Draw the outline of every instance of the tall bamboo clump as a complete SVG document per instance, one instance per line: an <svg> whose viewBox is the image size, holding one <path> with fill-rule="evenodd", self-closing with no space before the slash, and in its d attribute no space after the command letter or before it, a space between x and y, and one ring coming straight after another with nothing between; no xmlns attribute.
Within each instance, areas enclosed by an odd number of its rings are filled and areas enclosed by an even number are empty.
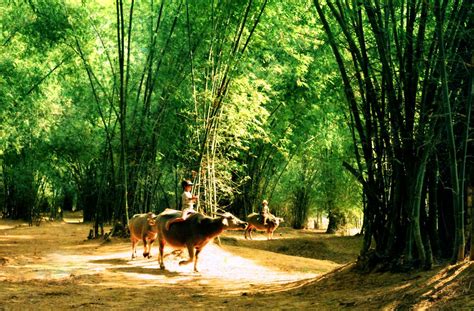
<svg viewBox="0 0 474 311"><path fill-rule="evenodd" d="M250 0L240 4L226 1L210 4L204 24L200 25L191 21L198 19L195 14L201 14L198 7L194 8L186 1L187 39L190 47L189 51L190 73L194 111L193 135L191 148L196 150L193 168L196 185L195 190L200 199L199 208L209 213L215 213L222 200L223 188L229 188L232 182L226 162L225 147L222 136L222 119L226 104L226 98L234 77L239 73L241 60L250 42L267 4L267 0L259 1ZM191 48L196 41L201 41L201 47L196 56ZM202 38L203 32L207 36Z"/></svg>
<svg viewBox="0 0 474 311"><path fill-rule="evenodd" d="M473 29L473 5L471 1L438 1L432 2L411 0L403 2L357 1L329 1L323 6L321 1L315 0L314 4L339 68L351 116L358 167L345 165L362 183L366 200L364 241L359 262L363 268L369 269L381 263L384 268L421 266L430 269L434 258L450 258L454 261L463 260L467 231L464 227L466 212L464 190L470 182L466 173L472 166L467 157L472 96L472 55L474 38Z"/></svg>

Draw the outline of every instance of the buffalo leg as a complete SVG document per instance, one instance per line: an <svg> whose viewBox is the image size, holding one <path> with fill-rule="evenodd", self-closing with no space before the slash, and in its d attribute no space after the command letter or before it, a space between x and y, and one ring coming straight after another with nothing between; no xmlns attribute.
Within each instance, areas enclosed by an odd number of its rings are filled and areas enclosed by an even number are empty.
<svg viewBox="0 0 474 311"><path fill-rule="evenodd" d="M159 243L159 253L158 260L160 267L161 270L164 270L165 268L163 260L164 246L164 241L160 240Z"/></svg>
<svg viewBox="0 0 474 311"><path fill-rule="evenodd" d="M149 242L149 246L148 253L149 254L148 257L149 258L153 257L151 255L151 250L152 246L155 241L155 239L151 239Z"/></svg>
<svg viewBox="0 0 474 311"><path fill-rule="evenodd" d="M249 239L252 240L251 232L253 228L252 226L251 228L250 224L245 230L245 239Z"/></svg>
<svg viewBox="0 0 474 311"><path fill-rule="evenodd" d="M144 253L144 257L149 258L153 257L151 255L151 249L153 244L155 240L153 239L146 239L146 244Z"/></svg>
<svg viewBox="0 0 474 311"><path fill-rule="evenodd" d="M148 242L146 237L143 237L143 241L144 247L143 257L148 258L149 254L148 247Z"/></svg>
<svg viewBox="0 0 474 311"><path fill-rule="evenodd" d="M198 256L201 250L200 249L196 249L194 263L194 272L199 272L197 268Z"/></svg>
<svg viewBox="0 0 474 311"><path fill-rule="evenodd" d="M131 259L134 260L132 259L136 258L136 245L138 241L139 240L137 240L132 237L131 239L132 249L132 254Z"/></svg>
<svg viewBox="0 0 474 311"><path fill-rule="evenodd" d="M183 265L191 263L194 261L194 246L190 245L187 245L188 252L189 256L189 259L185 261L181 261L180 260L179 265Z"/></svg>
<svg viewBox="0 0 474 311"><path fill-rule="evenodd" d="M267 229L267 240L272 240L273 238L272 234L270 229Z"/></svg>

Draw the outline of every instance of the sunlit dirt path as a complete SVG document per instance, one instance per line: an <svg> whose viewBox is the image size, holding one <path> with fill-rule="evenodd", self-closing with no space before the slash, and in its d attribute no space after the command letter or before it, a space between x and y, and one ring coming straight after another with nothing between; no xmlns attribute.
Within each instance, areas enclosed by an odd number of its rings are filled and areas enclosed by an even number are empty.
<svg viewBox="0 0 474 311"><path fill-rule="evenodd" d="M282 284L315 277L317 273L311 272L303 273L273 269L256 264L253 260L246 259L235 254L238 250L234 247L219 247L213 244L206 247L199 259L199 273L192 272L192 265L184 266L179 266L178 262L187 256L186 252L179 256L169 254L165 259L166 271L159 270L155 255L153 259L142 259L130 260L130 251L126 250L124 245L101 246L96 254L85 255L68 252L58 252L41 256L36 255L28 258L24 255L16 256L12 258L3 257L7 262L0 273L0 280L20 281L37 280L61 280L68 277L79 277L99 274L108 278L98 283L94 282L90 285L119 286L166 286L196 281L196 285L204 285L215 288L216 293L241 291L259 285L271 286L275 284ZM264 251L257 251L261 253L269 253ZM266 256L276 256L274 255L262 254Z"/></svg>
<svg viewBox="0 0 474 311"><path fill-rule="evenodd" d="M124 239L114 239L110 242L85 240L89 227L83 224L57 223L45 223L39 227L30 227L16 223L2 223L0 229L0 305L6 309L31 306L47 309L54 307L69 308L103 306L129 308L152 306L154 301L167 302L160 308L171 308L178 307L184 302L179 299L204 300L198 304L194 303L189 307L210 306L218 302L228 307L232 301L229 297L241 297L292 288L340 265L327 261L290 256L267 251L235 246L210 244L201 252L198 265L199 273L192 272L192 265L179 266L178 261L188 256L186 251L180 255L172 254L170 249L164 249L168 255L165 259L166 271L158 270L156 247L152 251L153 259L140 258L132 261L129 242ZM234 234L233 239L242 239L240 233Z"/></svg>
<svg viewBox="0 0 474 311"><path fill-rule="evenodd" d="M85 224L69 224L62 222L47 222L38 227L0 219L0 310L64 310L77 309L94 310L101 309L124 310L205 310L214 309L338 310L342 309L369 310L429 309L474 310L474 263L467 261L454 266L440 264L429 271L411 271L404 273L359 273L351 268L360 248L361 237L325 235L320 232L279 228L275 241L267 241L263 234L257 234L254 241L244 241L242 232L227 232L221 237L222 245L208 245L201 253L198 266L200 272L194 274L192 265L179 266L178 262L188 255L170 254L165 259L166 270L158 270L156 246L152 251L153 259L140 258L131 262L130 242L125 239L113 239L109 243L99 240L89 241L85 239L90 227Z"/></svg>

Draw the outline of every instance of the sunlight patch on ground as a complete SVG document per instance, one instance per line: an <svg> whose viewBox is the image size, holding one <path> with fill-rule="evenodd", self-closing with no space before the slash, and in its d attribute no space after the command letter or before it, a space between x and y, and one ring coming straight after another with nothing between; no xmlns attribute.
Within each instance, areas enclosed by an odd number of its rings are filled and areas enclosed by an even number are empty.
<svg viewBox="0 0 474 311"><path fill-rule="evenodd" d="M0 225L0 230L3 230L15 228L15 226L13 225Z"/></svg>
<svg viewBox="0 0 474 311"><path fill-rule="evenodd" d="M441 288L445 287L447 285L455 279L464 271L470 267L474 266L474 263L470 262L458 264L450 266L444 269L430 279L427 283L428 286L433 286L433 289L427 292L422 296L426 297L429 296Z"/></svg>
<svg viewBox="0 0 474 311"><path fill-rule="evenodd" d="M35 238L34 236L30 235L0 235L0 241L4 241L13 240L13 241L18 240L30 240Z"/></svg>
<svg viewBox="0 0 474 311"><path fill-rule="evenodd" d="M215 245L209 245L203 252L199 259L198 268L201 272L207 276L219 278L224 278L233 281L245 280L260 283L283 282L293 281L305 277L313 277L317 275L311 274L294 273L290 274L281 272L275 269L271 269L257 264L252 260L240 257L222 249Z"/></svg>
<svg viewBox="0 0 474 311"><path fill-rule="evenodd" d="M132 261L130 251L123 251L127 248L122 244L114 253L89 255L69 253L55 253L33 259L26 257L21 261L17 259L9 263L5 273L12 275L13 270L17 270L15 281L52 279L57 280L73 277L98 275L98 276L106 274L112 278L106 282L99 282L93 279L84 282L92 285L121 286L152 286L177 285L191 283L213 288L217 291L224 282L227 291L266 284L282 284L318 276L314 273L287 273L259 265L252 260L246 259L222 249L216 245L212 244L207 246L200 254L198 262L199 273L193 272L193 263L180 266L178 261L187 260L188 255L186 250L179 257L171 253L172 249L165 248L165 270L160 270L157 259L156 248L153 249L151 260L140 257ZM141 249L136 249L140 256ZM3 273L0 272L0 280Z"/></svg>
<svg viewBox="0 0 474 311"><path fill-rule="evenodd" d="M23 227L30 227L27 223L20 220L10 220L0 219L1 223L0 224L0 230L5 230Z"/></svg>
<svg viewBox="0 0 474 311"><path fill-rule="evenodd" d="M70 224L78 224L83 223L83 219L81 218L71 218L63 217L63 219L62 219L65 223Z"/></svg>
<svg viewBox="0 0 474 311"><path fill-rule="evenodd" d="M347 229L343 229L337 232L336 235L343 236L353 236L360 233L361 231L361 229L359 228L345 228Z"/></svg>
<svg viewBox="0 0 474 311"><path fill-rule="evenodd" d="M315 273L286 273L258 265L254 261L244 258L222 249L216 245L210 244L204 249L199 256L198 263L198 273L193 272L193 263L179 266L179 261L188 259L187 251L183 251L182 255L178 256L171 254L172 249L165 247L165 255L164 262L166 269L165 271L159 270L157 259L157 254L152 253L154 257L150 259L136 258L138 259L126 263L124 271L129 277L152 280L160 280L170 284L175 284L187 279L216 279L224 280L230 284L234 284L238 285L243 282L247 282L263 284L272 283L284 283L317 276ZM115 257L129 258L130 253L120 253Z"/></svg>

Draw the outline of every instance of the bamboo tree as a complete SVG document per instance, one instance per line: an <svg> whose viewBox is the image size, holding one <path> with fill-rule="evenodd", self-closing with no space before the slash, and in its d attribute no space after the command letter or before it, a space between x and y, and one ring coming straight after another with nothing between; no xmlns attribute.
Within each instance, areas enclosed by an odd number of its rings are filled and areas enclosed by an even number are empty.
<svg viewBox="0 0 474 311"><path fill-rule="evenodd" d="M440 1L438 0L435 4L435 13L437 22L437 26L436 30L439 41L440 56L439 57L439 63L441 74L441 85L443 105L446 118L445 122L446 126L448 142L448 147L450 163L449 166L451 174L453 198L453 204L455 224L455 234L453 256L453 261L456 262L464 259L464 211L463 204L460 200L460 188L456 150L456 146L453 128L451 106L447 82L447 73L445 61L446 57L443 26L444 26L444 20L442 16L442 10Z"/></svg>
<svg viewBox="0 0 474 311"><path fill-rule="evenodd" d="M235 73L238 69L238 62L242 57L260 20L267 3L266 0L257 8L257 15L252 21L250 15L253 8L253 1L249 0L240 15L236 15L238 21L233 39L229 39L232 24L228 24L235 13L231 7L232 3L221 3L211 6L210 18L212 27L211 38L206 53L209 64L200 93L195 82L194 71L194 65L191 66L192 90L195 106L195 111L201 111L201 118L195 117L198 122L202 120L201 130L197 128L195 140L198 144L198 155L194 165L197 169L197 182L200 187L195 191L203 191L206 205L203 209L214 214L218 206L218 189L219 179L217 175L218 149L218 143L220 135L220 122L226 102L226 98ZM190 52L189 55L191 64L194 64L194 54ZM189 7L187 10L188 32L190 31L189 20ZM199 99L197 93L205 94ZM248 36L243 32L248 27ZM188 34L188 41L192 40Z"/></svg>
<svg viewBox="0 0 474 311"><path fill-rule="evenodd" d="M128 211L128 186L127 163L127 125L126 121L127 117L127 95L129 73L130 57L130 42L131 38L132 22L134 1L132 0L130 7L128 31L128 36L127 52L125 46L126 39L125 30L125 24L123 4L123 0L116 0L117 30L118 65L119 67L119 110L120 138L120 176L122 184L122 206L124 210L125 223L128 225L129 216Z"/></svg>
<svg viewBox="0 0 474 311"><path fill-rule="evenodd" d="M338 65L354 126L356 149L361 145L364 167L359 164L359 172L346 163L346 167L362 184L367 197L365 241L361 254L375 257L382 261L405 254L404 258L428 268L431 263L430 237L423 233L421 218L426 219L424 205L427 191L426 187L437 185L426 181L437 174L427 174L427 164L432 152L440 143L438 136L439 131L437 102L442 98L447 134L455 214L456 246L458 260L464 256L460 250L464 247L464 208L459 198L460 184L457 168L456 141L453 128L454 115L451 110L450 88L457 87L454 83L448 85L448 69L446 63L447 55L454 55L465 35L460 29L465 26L467 3L463 2L450 7L447 0L442 5L438 2L433 12L425 1L411 0L398 5L390 1L383 5L378 1L329 2L325 11L318 0L313 2ZM376 242L375 253L367 254L373 237ZM438 205L440 212L449 211L450 206ZM346 43L348 53L344 54L344 47L338 44L339 39ZM450 18L445 26L442 15ZM456 67L452 65L450 74L454 75ZM451 93L452 98L459 92L459 88ZM444 42L445 28L449 41ZM436 80L442 80L441 87L436 84ZM381 64L373 63L375 57ZM430 213L438 212L430 209Z"/></svg>
<svg viewBox="0 0 474 311"><path fill-rule="evenodd" d="M470 80L468 92L468 100L467 98L468 106L468 121L466 124L465 150L464 159L466 159L468 147L467 145L469 128L470 126L470 118L472 106L472 102L474 97L474 53L471 58L470 69ZM474 260L474 205L471 200L471 228L470 237L471 235L470 244L470 257L469 255L470 260ZM472 189L471 187L471 196L473 196ZM464 165L466 164L466 160L464 160ZM465 166L462 171L465 172ZM469 196L469 191L468 194Z"/></svg>

